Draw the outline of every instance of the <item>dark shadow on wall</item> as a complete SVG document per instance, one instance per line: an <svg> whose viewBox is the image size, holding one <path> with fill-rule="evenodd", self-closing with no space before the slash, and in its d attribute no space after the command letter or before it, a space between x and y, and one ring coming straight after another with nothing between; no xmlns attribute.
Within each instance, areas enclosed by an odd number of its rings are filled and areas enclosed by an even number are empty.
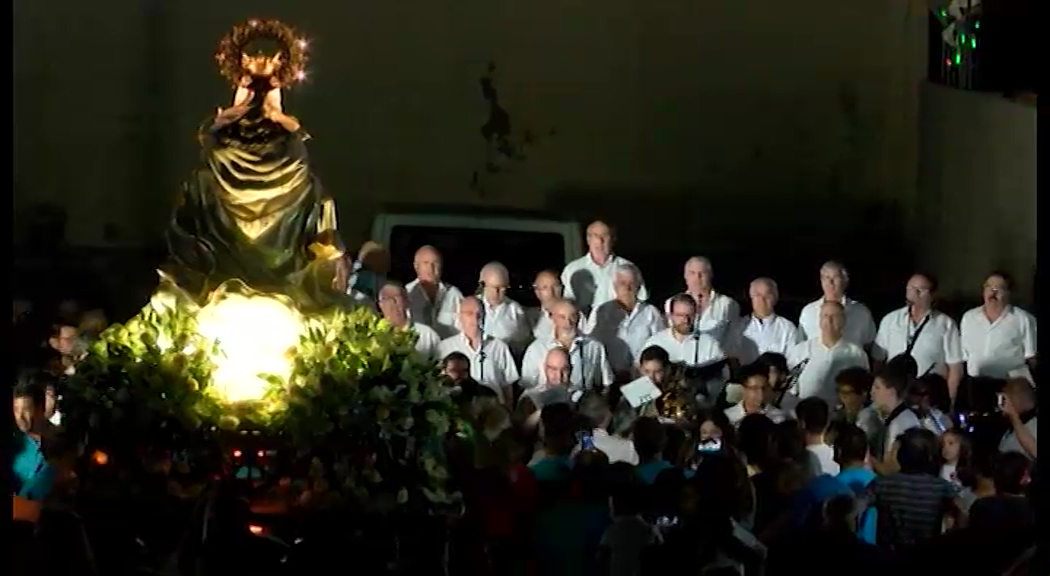
<svg viewBox="0 0 1050 576"><path fill-rule="evenodd" d="M901 305L904 284L915 264L915 255L906 233L902 209L889 203L862 203L849 199L764 195L730 195L718 190L689 189L655 190L650 189L578 188L559 190L548 197L547 205L584 223L601 218L616 226L618 251L641 267L654 299L661 299L681 290L683 262L691 255L705 255L714 263L717 287L746 306L748 283L757 276L772 276L780 286L785 316L791 316L807 302L819 296L818 268L829 259L842 260L850 270L854 297L866 302L877 316Z"/></svg>

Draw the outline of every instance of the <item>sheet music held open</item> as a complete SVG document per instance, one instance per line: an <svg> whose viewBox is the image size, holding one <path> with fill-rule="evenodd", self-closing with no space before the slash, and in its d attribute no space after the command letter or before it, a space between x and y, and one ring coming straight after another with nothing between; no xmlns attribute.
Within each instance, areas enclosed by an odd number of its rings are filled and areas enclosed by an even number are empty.
<svg viewBox="0 0 1050 576"><path fill-rule="evenodd" d="M649 377L643 376L621 387L622 396L626 399L632 408L637 408L654 401L661 397L662 393L658 387L653 383Z"/></svg>

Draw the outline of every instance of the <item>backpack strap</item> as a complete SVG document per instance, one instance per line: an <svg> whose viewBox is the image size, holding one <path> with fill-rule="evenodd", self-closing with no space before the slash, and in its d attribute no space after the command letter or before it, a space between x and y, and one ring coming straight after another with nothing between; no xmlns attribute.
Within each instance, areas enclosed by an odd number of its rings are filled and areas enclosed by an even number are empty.
<svg viewBox="0 0 1050 576"><path fill-rule="evenodd" d="M856 520L856 532L859 534L874 508L874 498L869 487L859 482L853 482L848 485L854 493L855 500Z"/></svg>

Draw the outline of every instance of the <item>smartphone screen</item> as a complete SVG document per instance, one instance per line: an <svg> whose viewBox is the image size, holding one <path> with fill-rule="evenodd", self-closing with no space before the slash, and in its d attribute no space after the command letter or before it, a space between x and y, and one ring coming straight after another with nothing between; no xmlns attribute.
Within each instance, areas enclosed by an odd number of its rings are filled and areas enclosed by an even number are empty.
<svg viewBox="0 0 1050 576"><path fill-rule="evenodd" d="M656 519L656 526L660 528L669 528L678 525L678 518L670 516L663 516Z"/></svg>
<svg viewBox="0 0 1050 576"><path fill-rule="evenodd" d="M1004 393L998 393L997 396L997 406L999 410L1003 409L1005 405L1006 397Z"/></svg>
<svg viewBox="0 0 1050 576"><path fill-rule="evenodd" d="M579 435L579 443L581 447L581 450L585 451L594 450L594 440L592 432L581 432Z"/></svg>
<svg viewBox="0 0 1050 576"><path fill-rule="evenodd" d="M714 438L716 439L710 439L699 443L697 449L698 452L704 453L719 452L722 448L722 443L721 439Z"/></svg>

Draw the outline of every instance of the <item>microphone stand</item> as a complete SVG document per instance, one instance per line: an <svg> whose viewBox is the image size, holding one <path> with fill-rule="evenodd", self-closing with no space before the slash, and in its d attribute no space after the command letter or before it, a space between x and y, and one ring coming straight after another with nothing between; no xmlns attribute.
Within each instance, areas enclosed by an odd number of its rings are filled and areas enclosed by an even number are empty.
<svg viewBox="0 0 1050 576"><path fill-rule="evenodd" d="M485 347L485 327L487 314L486 311L486 305L484 293L485 285L485 281L480 281L475 294L479 302L479 317L478 321L479 333L479 344L477 356L478 357L479 375L477 379L479 383L484 383L484 367L486 358Z"/></svg>
<svg viewBox="0 0 1050 576"><path fill-rule="evenodd" d="M574 338L570 352L570 382L572 382L572 377L576 372L576 366L571 360L573 352L576 352L579 359L579 366L580 382L579 387L581 391L587 389L586 374L584 363L583 348L581 339L578 336Z"/></svg>

